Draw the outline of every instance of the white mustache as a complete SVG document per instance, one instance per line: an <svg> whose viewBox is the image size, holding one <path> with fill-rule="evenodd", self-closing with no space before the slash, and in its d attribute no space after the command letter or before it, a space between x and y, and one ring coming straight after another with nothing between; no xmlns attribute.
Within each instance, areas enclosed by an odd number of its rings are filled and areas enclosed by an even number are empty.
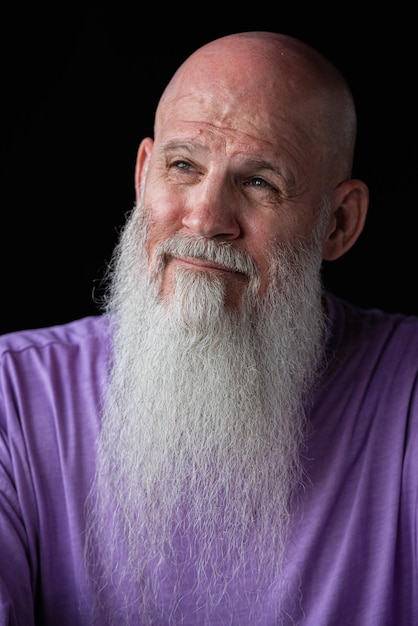
<svg viewBox="0 0 418 626"><path fill-rule="evenodd" d="M168 255L181 258L194 258L211 262L223 267L228 270L241 273L252 279L259 279L259 271L257 266L249 254L235 248L229 242L218 242L212 239L207 239L203 237L193 236L178 233L163 242L156 248L152 262L152 266L156 268L158 273L165 266Z"/></svg>

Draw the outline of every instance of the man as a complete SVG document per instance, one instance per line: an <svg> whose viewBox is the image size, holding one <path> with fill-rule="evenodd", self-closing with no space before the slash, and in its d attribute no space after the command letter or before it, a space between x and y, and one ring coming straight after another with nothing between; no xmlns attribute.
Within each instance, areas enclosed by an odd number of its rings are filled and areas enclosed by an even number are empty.
<svg viewBox="0 0 418 626"><path fill-rule="evenodd" d="M135 179L137 202L114 254L104 314L56 327L8 334L1 341L0 623L25 625L108 624L266 625L270 624L408 626L418 621L417 533L418 407L417 378L418 319L360 310L324 291L321 280L321 263L339 258L351 248L363 231L369 195L364 182L350 178L357 125L351 91L335 66L300 40L270 32L232 34L203 46L183 63L165 90L156 111L154 139L145 138L139 146Z"/></svg>

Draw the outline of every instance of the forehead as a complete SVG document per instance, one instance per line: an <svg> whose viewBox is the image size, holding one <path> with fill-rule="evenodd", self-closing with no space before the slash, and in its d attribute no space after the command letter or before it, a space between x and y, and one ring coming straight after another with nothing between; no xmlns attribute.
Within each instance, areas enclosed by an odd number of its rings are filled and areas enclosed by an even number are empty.
<svg viewBox="0 0 418 626"><path fill-rule="evenodd" d="M187 90L166 99L160 109L156 126L155 140L157 145L172 146L177 142L195 144L197 149L205 149L230 158L234 157L238 160L247 158L271 162L272 166L289 169L297 176L298 169L306 169L307 159L312 163L314 147L308 134L294 107L290 109L270 97L271 91L257 93L244 86L233 87L229 84L218 84L218 89L206 90L195 84Z"/></svg>
<svg viewBox="0 0 418 626"><path fill-rule="evenodd" d="M261 102L258 109L254 109L254 104L248 100L244 103L237 93L232 93L228 95L224 93L208 93L204 94L191 91L178 98L168 101L162 112L160 123L157 127L166 131L174 125L181 127L186 125L211 127L218 130L244 137L247 135L252 138L261 140L269 135L268 131L274 123L274 119L267 110L260 112L262 106Z"/></svg>
<svg viewBox="0 0 418 626"><path fill-rule="evenodd" d="M299 131L307 133L307 109L309 109L309 126L312 132L315 121L314 112L319 116L322 108L313 96L319 93L311 63L307 64L299 49L295 51L293 46L279 44L277 37L268 37L262 38L227 38L204 47L191 56L177 71L164 92L157 109L156 128L157 133L161 124L173 123L177 119L196 121L206 121L214 126L248 134L253 139L267 139L273 142L275 135L279 138L284 131L292 131L296 135Z"/></svg>
<svg viewBox="0 0 418 626"><path fill-rule="evenodd" d="M215 126L248 133L253 137L271 136L277 122L284 118L288 124L295 115L296 103L289 104L290 94L286 85L280 85L278 78L265 76L261 83L259 76L249 80L244 79L240 74L225 70L214 72L206 66L196 68L196 74L192 80L187 72L187 79L175 80L164 95L157 110L156 127L157 132L161 124L170 124L182 119L193 121L205 121Z"/></svg>

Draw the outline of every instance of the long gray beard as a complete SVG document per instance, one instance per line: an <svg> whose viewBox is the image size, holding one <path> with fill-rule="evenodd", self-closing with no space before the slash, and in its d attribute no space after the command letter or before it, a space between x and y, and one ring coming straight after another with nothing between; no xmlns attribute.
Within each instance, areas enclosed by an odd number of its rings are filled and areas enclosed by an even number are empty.
<svg viewBox="0 0 418 626"><path fill-rule="evenodd" d="M118 606L113 616L100 617L101 623L181 624L183 607L197 615L195 624L209 624L218 607L224 605L234 624L234 609L245 601L249 623L260 623L265 592L279 580L291 514L292 498L303 482L302 450L305 433L305 411L308 393L318 375L325 320L321 308L320 252L319 231L308 249L300 244L290 247L271 246L271 287L261 301L257 298L258 274L250 259L242 254L236 262L248 278L248 289L238 310L226 309L224 281L200 271L178 271L172 301L163 303L158 294L166 249L171 245L188 253L190 245L198 257L207 254L231 266L234 250L206 240L174 238L148 268L145 253L147 219L139 206L127 224L115 256L108 307L114 319L114 354L109 391L105 403L96 478L91 496L87 551L104 606Z"/></svg>

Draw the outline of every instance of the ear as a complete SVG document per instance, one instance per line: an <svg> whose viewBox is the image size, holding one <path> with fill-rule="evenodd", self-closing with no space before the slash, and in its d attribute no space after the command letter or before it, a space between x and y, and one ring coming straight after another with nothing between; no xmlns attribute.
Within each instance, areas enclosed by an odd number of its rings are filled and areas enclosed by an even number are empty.
<svg viewBox="0 0 418 626"><path fill-rule="evenodd" d="M154 142L150 137L142 139L138 149L135 171L135 185L136 201L138 202L140 198L141 188L141 184L145 176L147 169L148 162L151 155L152 149Z"/></svg>
<svg viewBox="0 0 418 626"><path fill-rule="evenodd" d="M352 179L341 182L333 193L331 200L331 210L330 221L323 245L323 260L330 261L337 259L346 253L355 243L363 230L367 213L369 200L369 194L367 185L360 180Z"/></svg>

